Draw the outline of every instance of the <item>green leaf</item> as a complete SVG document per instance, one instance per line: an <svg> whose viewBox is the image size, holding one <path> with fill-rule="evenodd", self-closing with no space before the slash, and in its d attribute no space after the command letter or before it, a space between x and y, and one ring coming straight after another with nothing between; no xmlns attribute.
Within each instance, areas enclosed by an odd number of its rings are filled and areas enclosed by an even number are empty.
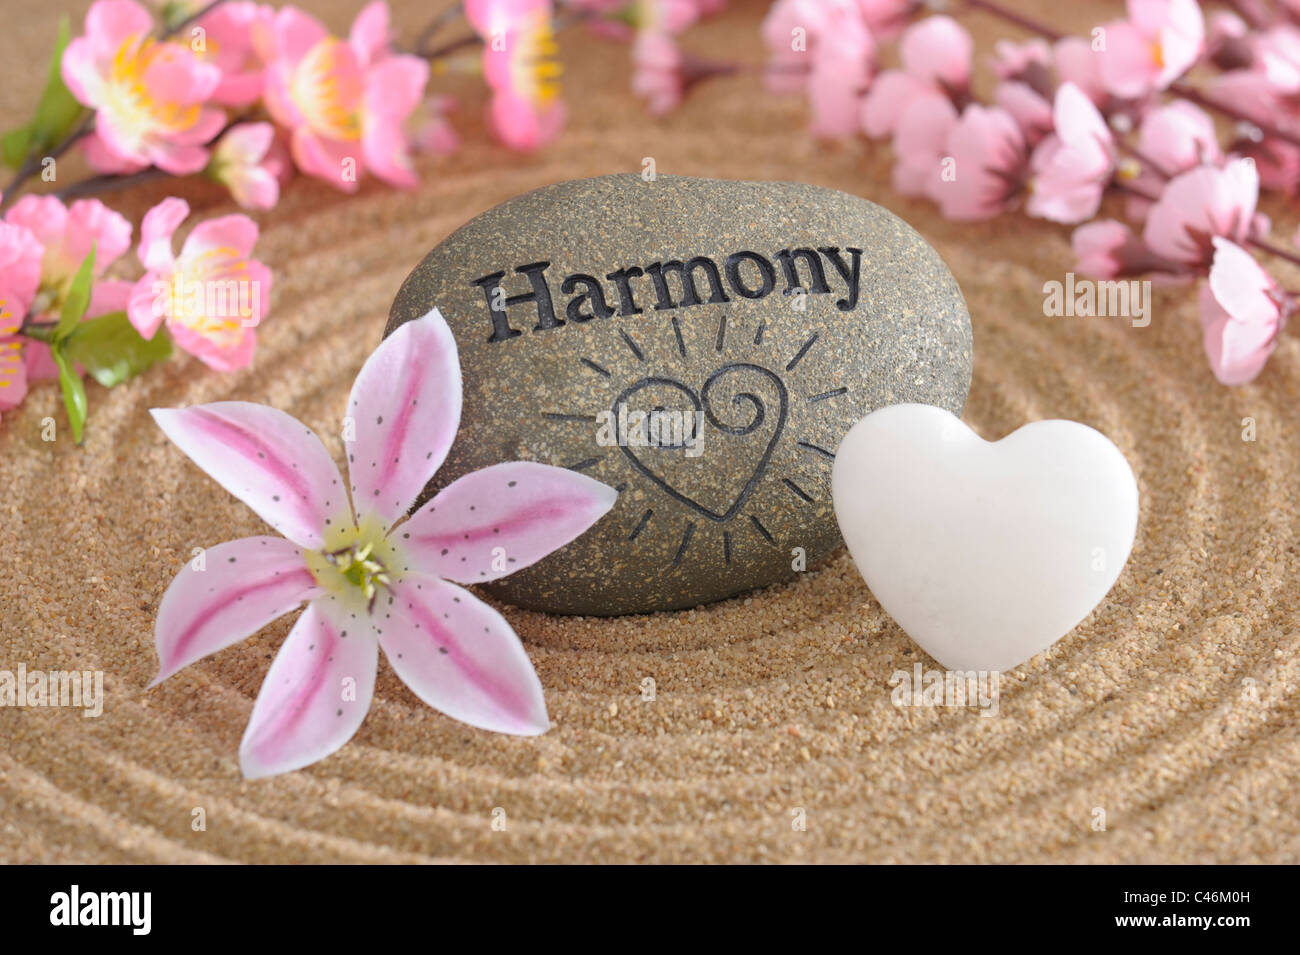
<svg viewBox="0 0 1300 955"><path fill-rule="evenodd" d="M7 168L16 169L20 166L31 151L32 133L32 124L29 123L0 135L0 160Z"/></svg>
<svg viewBox="0 0 1300 955"><path fill-rule="evenodd" d="M92 290L93 276L96 248L92 245L91 250L83 260L69 287L64 299L59 321L54 331L54 337L56 342L68 337L80 322L89 305Z"/></svg>
<svg viewBox="0 0 1300 955"><path fill-rule="evenodd" d="M151 340L144 339L131 324L125 312L114 312L79 324L64 342L68 358L83 365L89 374L103 387L112 387L134 377L151 366L167 359L172 354L172 343L165 330L160 328Z"/></svg>
<svg viewBox="0 0 1300 955"><path fill-rule="evenodd" d="M0 157L7 166L16 167L29 157L46 151L62 140L71 130L83 114L84 108L72 95L62 78L61 62L70 38L70 25L66 15L60 19L56 44L47 69L46 83L32 120L24 126L9 132L0 141Z"/></svg>
<svg viewBox="0 0 1300 955"><path fill-rule="evenodd" d="M64 353L62 343L56 343L50 350L59 372L59 382L75 442L81 445L87 410L87 402L84 384L77 374L72 364Z"/></svg>

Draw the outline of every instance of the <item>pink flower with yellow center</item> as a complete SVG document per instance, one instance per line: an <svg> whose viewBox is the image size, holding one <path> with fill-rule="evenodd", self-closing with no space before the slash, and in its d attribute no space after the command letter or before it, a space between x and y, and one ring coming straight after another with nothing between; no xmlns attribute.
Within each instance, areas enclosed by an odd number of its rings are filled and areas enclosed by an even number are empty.
<svg viewBox="0 0 1300 955"><path fill-rule="evenodd" d="M509 147L522 150L533 149L556 137L567 118L567 110L560 96L560 78L562 71L552 27L552 6L550 0L465 0L466 17L484 42L483 66L484 78L493 94L489 109L490 124L500 141Z"/></svg>
<svg viewBox="0 0 1300 955"><path fill-rule="evenodd" d="M0 221L0 412L15 408L26 395L28 378L24 350L24 340L18 333L35 297L40 279L43 250L35 236L23 226Z"/></svg>
<svg viewBox="0 0 1300 955"><path fill-rule="evenodd" d="M147 271L134 287L127 310L131 323L144 338L151 339L164 322L175 343L216 370L229 371L249 364L255 347L255 329L267 310L271 281L270 269L250 256L258 237L258 226L245 215L227 215L202 222L187 235L179 255L173 254L172 236L191 211L186 201L172 197L151 209L143 218L138 254Z"/></svg>
<svg viewBox="0 0 1300 955"><path fill-rule="evenodd" d="M245 208L270 209L278 202L280 186L276 173L272 148L274 144L275 128L268 122L238 124L231 128L215 145L207 174L212 179L225 185L235 200Z"/></svg>
<svg viewBox="0 0 1300 955"><path fill-rule="evenodd" d="M160 41L151 36L153 21L147 10L131 0L100 0L92 5L85 20L85 35L70 42L60 64L64 81L77 101L96 111L93 138L87 155L101 167L112 163L115 172L152 165L178 176L199 172L208 162L208 153L203 147L222 127L226 118L220 109L206 105L221 79L221 71L215 64L203 62L187 45Z"/></svg>
<svg viewBox="0 0 1300 955"><path fill-rule="evenodd" d="M398 329L368 358L353 385L346 409L355 429L347 442L350 475L345 480L316 434L283 411L247 402L221 402L182 409L154 409L155 422L191 460L283 535L245 538L210 547L201 566L185 565L159 604L155 633L160 668L155 684L208 655L232 646L303 603L308 604L277 653L258 694L238 753L244 776L254 779L298 769L334 753L357 732L372 702L381 648L395 674L425 703L462 722L487 730L525 736L543 734L550 726L541 683L519 638L505 618L462 585L490 582L533 563L579 536L612 508L617 491L573 470L516 460L464 474L408 517L408 512L443 462L460 427L462 380L455 339L437 309Z"/></svg>
<svg viewBox="0 0 1300 955"><path fill-rule="evenodd" d="M318 20L293 6L281 9L260 41L267 64L265 102L275 121L291 130L291 152L301 171L320 178L347 192L355 192L364 169L392 185L410 188L419 183L411 162L411 145L405 122L420 104L429 71L427 63L418 57L394 54L390 48L388 7L377 1L360 11L346 40L332 36Z"/></svg>

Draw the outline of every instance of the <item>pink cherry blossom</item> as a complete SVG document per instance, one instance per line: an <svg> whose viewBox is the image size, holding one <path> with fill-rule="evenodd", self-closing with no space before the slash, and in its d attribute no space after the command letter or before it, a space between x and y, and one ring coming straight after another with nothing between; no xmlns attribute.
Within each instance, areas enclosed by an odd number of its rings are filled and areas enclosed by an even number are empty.
<svg viewBox="0 0 1300 955"><path fill-rule="evenodd" d="M17 334L26 318L40 282L43 250L39 240L24 226L0 221L0 413L16 407L26 395L28 378L24 350L25 339Z"/></svg>
<svg viewBox="0 0 1300 955"><path fill-rule="evenodd" d="M581 535L613 506L615 490L568 469L519 461L492 466L454 480L406 521L402 519L443 462L459 426L462 386L455 340L436 308L390 335L363 365L346 406L356 434L347 444L351 475L348 485L314 432L281 411L252 403L228 402L152 412L160 428L196 464L285 536L235 540L207 549L202 570L188 564L175 578L160 602L154 634L160 663L155 685L195 661L226 648L307 601L266 675L240 747L240 766L247 779L298 770L333 753L353 736L370 707L381 648L398 677L425 703L462 722L496 732L536 736L550 728L542 687L519 638L501 614L459 585L486 582L527 566Z"/></svg>
<svg viewBox="0 0 1300 955"><path fill-rule="evenodd" d="M814 135L829 137L846 136L857 132L863 92L871 85L875 67L876 43L858 0L779 0L768 13L763 25L763 36L772 58L772 65L766 73L769 88L778 93L803 91L807 94L812 111L811 129Z"/></svg>
<svg viewBox="0 0 1300 955"><path fill-rule="evenodd" d="M1078 36L1067 36L1056 42L1053 48L1053 55L1058 81L1062 83L1069 82L1077 86L1101 109L1107 109L1112 98L1102 73L1102 53L1095 51L1088 40Z"/></svg>
<svg viewBox="0 0 1300 955"><path fill-rule="evenodd" d="M492 92L488 119L497 138L511 149L532 150L548 142L558 134L567 118L567 110L560 96L560 78L562 71L553 31L551 0L465 0L466 17L484 42L482 66L485 80Z"/></svg>
<svg viewBox="0 0 1300 955"><path fill-rule="evenodd" d="M1218 236L1240 243L1255 236L1258 228L1255 215L1259 182L1254 162L1235 158L1221 168L1210 166L1198 166L1173 178L1150 210L1143 233L1144 242L1158 255L1193 269L1208 269L1214 252L1212 238Z"/></svg>
<svg viewBox="0 0 1300 955"><path fill-rule="evenodd" d="M96 0L85 17L85 35L70 41L61 61L62 77L76 100L96 111L94 133L88 155L118 167L115 171L128 171L152 164L174 175L193 174L205 166L209 157L203 146L223 127L225 116L220 109L207 105L222 76L216 65L204 62L185 44L158 41L151 36L154 21L146 9L131 0Z"/></svg>
<svg viewBox="0 0 1300 955"><path fill-rule="evenodd" d="M1124 278L1147 273L1164 274L1168 280L1184 271L1181 266L1158 257L1136 236L1127 224L1108 219L1093 221L1077 228L1072 235L1071 243L1076 259L1076 271L1093 278L1105 280Z"/></svg>
<svg viewBox="0 0 1300 955"><path fill-rule="evenodd" d="M247 106L257 101L263 92L265 64L257 48L258 41L265 42L274 22L275 12L273 7L243 0L232 2L227 0L199 19L194 26L203 30L201 57L216 66L221 72L221 77L211 96L213 102L232 107Z"/></svg>
<svg viewBox="0 0 1300 955"><path fill-rule="evenodd" d="M1274 71L1274 76L1261 69L1236 69L1223 74L1212 82L1210 98L1259 124L1275 126L1300 135L1300 90L1292 91L1278 85L1275 78L1280 71ZM1252 158L1256 163L1262 186L1290 193L1300 187L1300 146L1269 135L1240 139L1234 148L1239 154Z"/></svg>
<svg viewBox="0 0 1300 955"><path fill-rule="evenodd" d="M953 161L951 177L941 177L935 195L945 218L961 221L972 221L992 218L1008 208L1023 190L1028 173L1029 154L1023 134L1013 116L1002 108L969 105L949 132L946 145L948 155Z"/></svg>
<svg viewBox="0 0 1300 955"><path fill-rule="evenodd" d="M908 24L913 16L924 4L919 0L856 0L862 16L868 28L874 36L881 40L891 40L898 36Z"/></svg>
<svg viewBox="0 0 1300 955"><path fill-rule="evenodd" d="M359 12L347 40L333 37L318 20L294 6L280 8L271 26L260 37L261 54L267 62L265 102L275 121L291 130L291 151L298 168L348 193L357 191L363 168L391 185L410 189L419 183L410 158L411 144L404 124L420 103L429 72L428 62L415 56L393 53L390 48L388 6L377 0Z"/></svg>
<svg viewBox="0 0 1300 955"><path fill-rule="evenodd" d="M907 28L899 39L900 69L882 71L863 101L861 114L862 128L867 135L876 138L892 135L902 117L919 98L937 93L943 95L960 108L969 97L973 43L969 33L951 17L939 15L929 17Z"/></svg>
<svg viewBox="0 0 1300 955"><path fill-rule="evenodd" d="M1064 83L1058 90L1053 108L1053 124L1055 131L1036 148L1031 159L1032 179L1026 210L1030 215L1064 223L1080 223L1096 214L1105 188L1109 183L1116 167L1117 150L1108 126L1095 106L1080 88L1071 83Z"/></svg>
<svg viewBox="0 0 1300 955"><path fill-rule="evenodd" d="M448 117L454 111L455 102L450 96L435 95L426 96L409 121L413 147L417 152L444 155L454 152L460 146L460 138Z"/></svg>
<svg viewBox="0 0 1300 955"><path fill-rule="evenodd" d="M175 343L218 371L234 370L250 363L255 346L255 329L267 311L271 282L270 269L250 256L259 234L257 224L244 215L229 215L203 221L188 234L178 256L173 251L173 235L190 213L186 201L172 197L152 208L143 218L138 255L147 273L135 284L128 307L130 321L143 337L150 340L164 322Z"/></svg>
<svg viewBox="0 0 1300 955"><path fill-rule="evenodd" d="M280 186L273 163L268 162L275 136L275 128L269 122L236 124L216 142L207 174L210 178L226 186L237 203L244 208L269 210L278 202Z"/></svg>
<svg viewBox="0 0 1300 955"><path fill-rule="evenodd" d="M1137 98L1166 88L1188 70L1204 50L1204 20L1197 0L1128 0L1128 19L1105 25L1105 49L1101 57L1102 75L1110 92L1122 98Z"/></svg>
<svg viewBox="0 0 1300 955"><path fill-rule="evenodd" d="M681 54L671 36L665 33L645 30L638 32L632 46L633 77L632 90L636 96L646 101L649 111L654 115L664 115L676 108L682 100L684 89Z"/></svg>
<svg viewBox="0 0 1300 955"><path fill-rule="evenodd" d="M994 90L993 102L1013 116L1020 127L1028 145L1033 148L1051 133L1054 127L1052 102L1044 98L1027 83L1009 80L1000 82Z"/></svg>
<svg viewBox="0 0 1300 955"><path fill-rule="evenodd" d="M995 55L993 64L996 75L1003 80L1015 80L1023 82L1031 82L1030 77L1047 74L1052 64L1052 48L1044 38L1034 38L1022 43L1018 43L1003 39L996 42L994 46Z"/></svg>
<svg viewBox="0 0 1300 955"><path fill-rule="evenodd" d="M1246 384L1256 377L1277 345L1278 335L1295 307L1295 302L1261 266L1240 246L1218 236L1212 238L1214 253L1208 281L1201 288L1199 302L1205 349L1213 372L1221 383L1231 386Z"/></svg>
<svg viewBox="0 0 1300 955"><path fill-rule="evenodd" d="M943 162L947 155L948 137L958 118L957 110L946 97L936 94L920 98L899 121L893 140L893 151L896 160L892 178L894 187L901 195L928 198L939 202Z"/></svg>
<svg viewBox="0 0 1300 955"><path fill-rule="evenodd" d="M97 199L80 199L66 207L58 197L28 195L19 199L5 216L5 221L28 229L44 249L39 292L33 306L36 314L41 315L59 311L68 285L93 247L95 251L94 276L98 278L130 248L132 228L130 222Z"/></svg>

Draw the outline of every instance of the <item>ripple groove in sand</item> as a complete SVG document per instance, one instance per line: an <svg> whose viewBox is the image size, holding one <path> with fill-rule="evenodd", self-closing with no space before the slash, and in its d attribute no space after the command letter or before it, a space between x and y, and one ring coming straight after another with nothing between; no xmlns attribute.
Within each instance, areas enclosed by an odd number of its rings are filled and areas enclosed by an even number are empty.
<svg viewBox="0 0 1300 955"><path fill-rule="evenodd" d="M1062 232L1038 223L993 224L980 240L885 191L889 162L883 151L793 154L788 132L804 122L797 105L765 104L763 121L716 89L719 123L711 142L685 135L699 119L690 106L655 138L662 172L804 179L866 195L893 207L934 239L964 288L975 320L976 380L965 418L986 437L999 437L1035 417L1077 417L1105 431L1132 460L1144 494L1138 545L1112 596L1062 643L1004 678L1000 717L986 720L969 710L896 710L889 701L891 672L929 661L879 609L842 551L794 582L691 613L609 621L554 618L506 608L541 672L557 727L536 741L486 737L426 710L382 664L373 711L351 745L328 761L289 777L247 784L238 778L236 749L254 697L289 619L145 692L155 664L150 629L159 596L192 547L265 531L258 520L189 464L152 429L146 409L225 399L269 400L312 425L341 462L335 425L353 376L379 337L391 292L424 250L464 220L509 196L557 179L637 167L641 140L611 161L609 144L634 133L616 96L535 161L471 144L410 196L366 186L355 200L303 183L265 223L262 251L278 270L273 311L254 370L226 377L201 373L188 359L112 393L91 387L91 431L83 451L38 441L41 417L63 418L48 387L0 426L0 457L17 548L0 548L0 635L6 659L41 667L103 666L112 690L100 722L65 713L0 710L0 821L0 857L123 861L806 860L829 861L1300 861L1299 703L1282 689L1300 679L1296 475L1300 470L1300 346L1284 341L1258 385L1230 393L1205 371L1191 300L1159 292L1150 328L1042 317L1040 284L1071 261ZM618 65L597 46L582 70L605 76ZM1237 440L1242 416L1258 419L1262 438L1252 446ZM209 832L189 831L192 806L209 807ZM808 831L791 832L791 808L807 810ZM491 832L490 811L505 808L509 831ZM1108 832L1091 831L1091 811L1107 808ZM657 701L641 702L640 679L656 679ZM1244 695L1244 679L1257 681L1258 703Z"/></svg>

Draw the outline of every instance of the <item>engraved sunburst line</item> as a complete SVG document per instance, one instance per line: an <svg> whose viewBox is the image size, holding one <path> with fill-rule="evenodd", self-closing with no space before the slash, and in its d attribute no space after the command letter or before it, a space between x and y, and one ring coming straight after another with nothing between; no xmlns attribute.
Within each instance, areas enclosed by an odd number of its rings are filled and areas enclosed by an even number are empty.
<svg viewBox="0 0 1300 955"><path fill-rule="evenodd" d="M752 524L759 533L766 539L769 544L775 544L775 540L771 534L761 522L757 516L751 514L749 517Z"/></svg>
<svg viewBox="0 0 1300 955"><path fill-rule="evenodd" d="M724 530L723 535L723 544L724 562L728 567L731 563L731 540L730 533Z"/></svg>
<svg viewBox="0 0 1300 955"><path fill-rule="evenodd" d="M648 508L644 513L640 520L632 531L627 537L627 541L631 542L636 539L653 516L653 509Z"/></svg>
<svg viewBox="0 0 1300 955"><path fill-rule="evenodd" d="M596 415L591 415L557 412L543 412L541 417L552 420L591 423L596 421Z"/></svg>
<svg viewBox="0 0 1300 955"><path fill-rule="evenodd" d="M686 358L686 350L678 318L677 316L672 316L671 323L676 340L680 357Z"/></svg>
<svg viewBox="0 0 1300 955"><path fill-rule="evenodd" d="M847 393L847 387L841 387L833 390L806 397L809 402L817 402L825 400Z"/></svg>
<svg viewBox="0 0 1300 955"><path fill-rule="evenodd" d="M690 521L687 525L680 545L673 559L671 566L675 568L680 565L684 557L696 527L695 521Z"/></svg>
<svg viewBox="0 0 1300 955"><path fill-rule="evenodd" d="M626 330L620 328L618 331L623 340L628 346L639 362L646 362L645 354Z"/></svg>
<svg viewBox="0 0 1300 955"><path fill-rule="evenodd" d="M806 503L814 503L813 498L793 481L788 478L782 478L782 483L794 494L799 498Z"/></svg>
<svg viewBox="0 0 1300 955"><path fill-rule="evenodd" d="M801 440L797 442L797 446L816 453L834 461L835 453L826 449L806 441Z"/></svg>
<svg viewBox="0 0 1300 955"><path fill-rule="evenodd" d="M715 346L715 351L720 353L724 350L725 344L725 338L727 326L727 317L725 313L720 317Z"/></svg>
<svg viewBox="0 0 1300 955"><path fill-rule="evenodd" d="M786 372L793 371L819 337L819 333L813 333L811 337L802 345L798 351L785 367Z"/></svg>
<svg viewBox="0 0 1300 955"><path fill-rule="evenodd" d="M598 463L603 459L604 455L597 455L597 456L585 459L569 465L563 466L567 469L577 471L582 471L587 469Z"/></svg>
<svg viewBox="0 0 1300 955"><path fill-rule="evenodd" d="M581 358L581 362L590 369L607 378L612 377L610 372L606 369L590 359L585 357Z"/></svg>

